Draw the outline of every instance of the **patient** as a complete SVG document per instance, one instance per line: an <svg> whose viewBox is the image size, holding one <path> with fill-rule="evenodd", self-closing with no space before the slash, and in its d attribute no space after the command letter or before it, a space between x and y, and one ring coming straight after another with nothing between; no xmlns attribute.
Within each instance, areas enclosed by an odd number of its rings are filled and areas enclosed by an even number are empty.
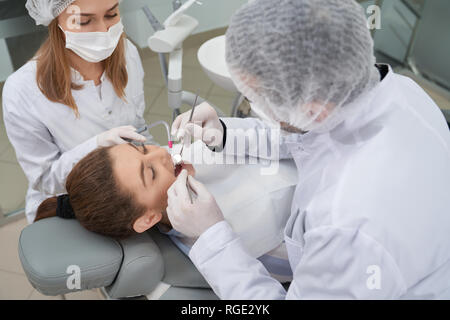
<svg viewBox="0 0 450 320"><path fill-rule="evenodd" d="M175 169L170 155L165 149L155 146L136 147L132 144L124 144L116 146L100 148L93 151L75 165L68 177L66 183L66 188L74 215L83 227L91 231L118 239L123 239L137 233L142 233L158 223L158 227L161 232L166 233L182 252L187 254L195 239L190 239L176 233L172 228L166 212L167 202L167 191L176 179ZM260 260L272 276L282 282L290 281L292 277L284 242L276 248L259 257ZM57 206L57 196L46 200L39 206L35 221L50 217L56 216ZM196 174L192 165L184 164L183 168L191 175Z"/></svg>
<svg viewBox="0 0 450 320"><path fill-rule="evenodd" d="M147 230L159 222L171 228L171 226L165 211L167 206L167 190L176 179L174 166L170 155L165 149L155 146L136 147L132 143L96 149L85 157L73 168L66 181L66 189L76 218L82 226L91 231L119 239L125 238L137 233L141 233ZM56 215L57 205L57 198L53 197L45 200L39 207L37 211L36 221ZM189 174L194 175L193 165L184 164L182 168L187 169Z"/></svg>

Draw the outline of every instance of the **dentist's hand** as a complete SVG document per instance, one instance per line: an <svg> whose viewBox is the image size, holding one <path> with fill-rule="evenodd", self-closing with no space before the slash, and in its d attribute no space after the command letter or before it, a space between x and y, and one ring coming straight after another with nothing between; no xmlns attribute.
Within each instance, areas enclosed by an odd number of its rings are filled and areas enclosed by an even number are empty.
<svg viewBox="0 0 450 320"><path fill-rule="evenodd" d="M134 140L134 141L145 142L147 138L137 133L136 132L136 128L132 126L120 126L122 127L117 127L109 130L102 133L97 136L97 143L99 147L107 147L127 143L123 138Z"/></svg>
<svg viewBox="0 0 450 320"><path fill-rule="evenodd" d="M188 176L188 171L183 170L177 178L175 182L168 190L168 204L167 211L168 217L174 229L189 237L198 237L210 227L224 219L223 215L214 198L208 191L205 186L196 180L192 176ZM187 182L196 195L193 198L192 204L187 189Z"/></svg>
<svg viewBox="0 0 450 320"><path fill-rule="evenodd" d="M211 147L220 146L223 140L223 127L215 110L208 103L204 102L196 107L191 122L189 120L191 110L188 111L178 116L173 123L171 131L172 136L177 140L181 138L190 139L192 136L197 139L201 139L206 145Z"/></svg>

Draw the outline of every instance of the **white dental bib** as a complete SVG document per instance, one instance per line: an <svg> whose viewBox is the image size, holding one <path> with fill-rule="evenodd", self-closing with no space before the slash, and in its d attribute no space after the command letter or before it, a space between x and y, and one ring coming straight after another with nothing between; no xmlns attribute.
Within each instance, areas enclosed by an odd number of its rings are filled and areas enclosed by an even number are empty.
<svg viewBox="0 0 450 320"><path fill-rule="evenodd" d="M280 160L278 171L275 175L261 175L261 169L268 168L268 164L193 164L196 171L196 179L203 183L215 198L225 217L235 232L239 235L250 255L256 258L261 256L279 246L283 240L283 231L291 212L292 199L298 180L297 170L293 160ZM188 155L191 148L198 152L212 153L200 142L192 145L189 149L185 148L184 155ZM173 147L175 152L181 146L177 145Z"/></svg>

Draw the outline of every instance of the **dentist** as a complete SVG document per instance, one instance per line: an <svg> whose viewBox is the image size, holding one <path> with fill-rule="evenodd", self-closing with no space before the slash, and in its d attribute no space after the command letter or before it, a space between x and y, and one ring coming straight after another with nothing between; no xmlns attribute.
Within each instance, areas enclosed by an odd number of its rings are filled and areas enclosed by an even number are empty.
<svg viewBox="0 0 450 320"><path fill-rule="evenodd" d="M146 125L143 116L145 105L143 85L144 72L137 49L126 38L120 16L118 0L28 0L26 6L31 17L40 25L48 26L49 35L33 59L27 63L8 78L3 89L3 113L7 134L15 150L17 158L29 181L29 186L26 198L26 215L29 223L34 221L36 210L40 203L50 196L65 193L65 181L73 166L82 158L97 147L125 143L123 138L151 142L152 138L148 133L144 136L137 134L135 129Z"/></svg>
<svg viewBox="0 0 450 320"><path fill-rule="evenodd" d="M293 158L296 163L300 180L293 197L291 214L284 231L284 238L294 278L287 291L279 282L272 278L260 262L249 255L240 239L223 217L213 197L203 185L183 171L168 191L168 216L175 229L190 236L199 236L188 256L221 299L425 299L450 298L450 134L443 115L426 93L411 79L395 74L388 65L375 65L373 45L362 8L354 0L255 0L243 6L233 17L226 35L226 58L231 75L238 88L252 103L252 107L265 121L254 119L220 119L207 103L197 107L192 123L188 123L189 113L180 115L173 124L173 131L179 135L194 134L211 147L225 145L225 152L235 149L229 132L237 128L250 130L248 145L258 145L251 137L258 137L259 129L281 130L279 142L279 158ZM191 204L187 190L187 182L198 196Z"/></svg>

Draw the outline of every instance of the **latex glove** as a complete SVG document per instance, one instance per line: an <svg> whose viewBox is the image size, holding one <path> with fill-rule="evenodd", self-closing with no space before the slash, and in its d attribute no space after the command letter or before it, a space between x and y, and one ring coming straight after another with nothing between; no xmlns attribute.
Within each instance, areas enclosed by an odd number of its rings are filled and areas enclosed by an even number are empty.
<svg viewBox="0 0 450 320"><path fill-rule="evenodd" d="M177 179L168 190L168 204L167 211L168 217L174 229L189 237L198 237L210 227L224 219L223 215L214 198L205 187L204 185L189 175L186 170L182 170ZM195 194L192 204L187 188L187 181Z"/></svg>
<svg viewBox="0 0 450 320"><path fill-rule="evenodd" d="M178 116L175 120L172 125L171 133L175 140L181 140L179 139L190 140L191 136L196 139L200 139L207 145L213 147L221 145L223 140L223 127L215 110L208 103L204 102L196 107L191 122L189 121L191 110L188 111Z"/></svg>
<svg viewBox="0 0 450 320"><path fill-rule="evenodd" d="M144 142L147 138L137 133L136 132L136 128L132 126L120 126L122 127L117 127L109 130L102 133L97 136L97 140L98 146L102 147L106 147L120 144L129 143L123 139L126 138L135 141Z"/></svg>

